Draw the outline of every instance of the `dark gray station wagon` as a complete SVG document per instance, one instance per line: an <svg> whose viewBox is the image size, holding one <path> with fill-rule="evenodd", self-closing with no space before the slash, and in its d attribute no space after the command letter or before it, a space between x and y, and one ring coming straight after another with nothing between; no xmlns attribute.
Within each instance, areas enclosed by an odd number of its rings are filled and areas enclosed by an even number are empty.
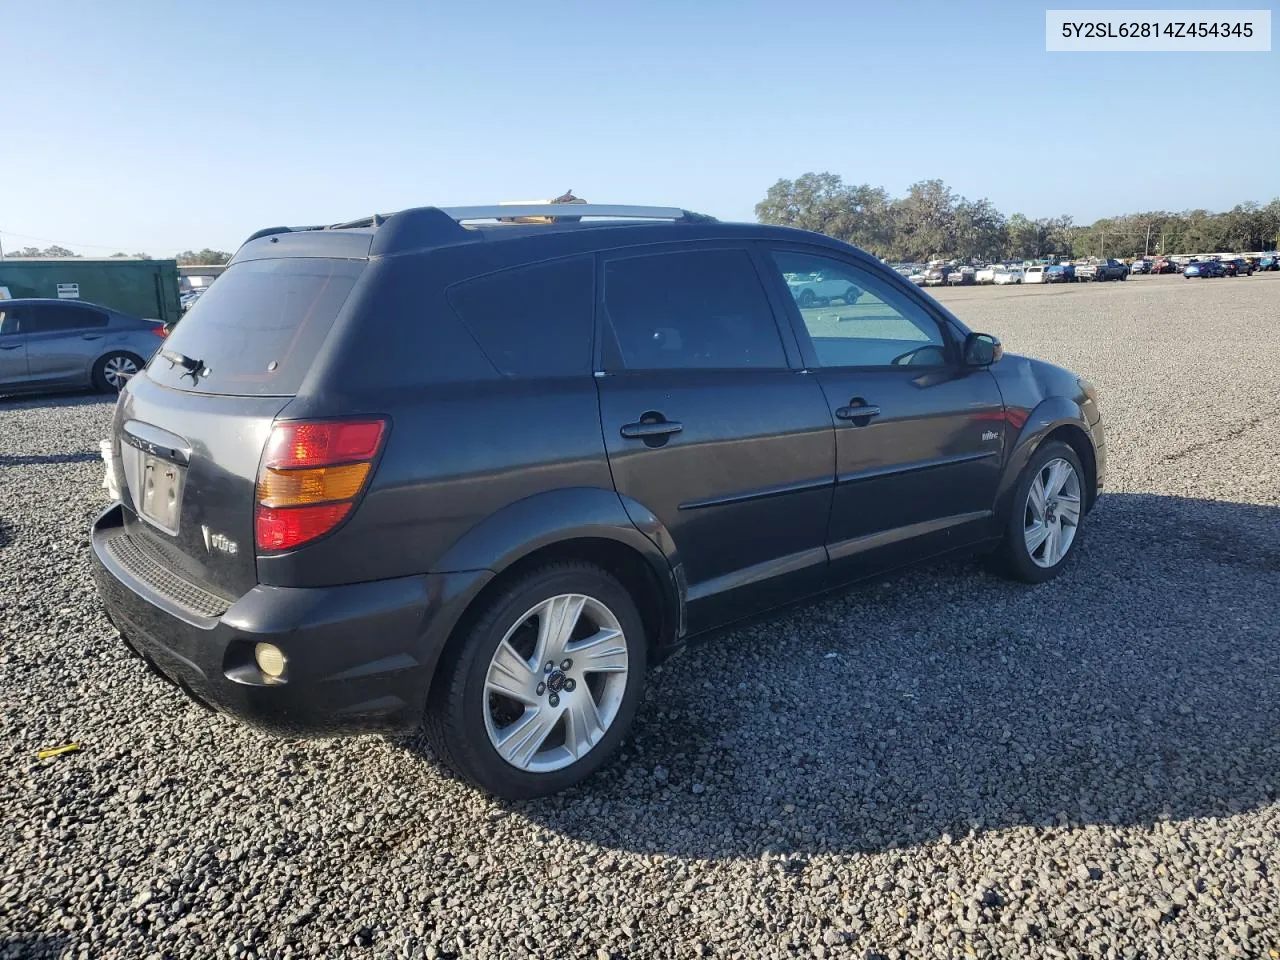
<svg viewBox="0 0 1280 960"><path fill-rule="evenodd" d="M91 533L98 583L110 617L134 651L196 700L282 734L412 730L423 724L441 758L469 781L501 797L535 797L574 784L604 763L628 733L648 667L698 635L808 596L958 550L989 551L997 568L1028 583L1050 580L1070 562L1103 479L1106 449L1093 387L1065 369L1009 354L867 254L829 238L790 229L719 222L678 209L556 205L412 210L329 227L266 229L253 236L121 396L113 427L120 501L100 516Z"/></svg>

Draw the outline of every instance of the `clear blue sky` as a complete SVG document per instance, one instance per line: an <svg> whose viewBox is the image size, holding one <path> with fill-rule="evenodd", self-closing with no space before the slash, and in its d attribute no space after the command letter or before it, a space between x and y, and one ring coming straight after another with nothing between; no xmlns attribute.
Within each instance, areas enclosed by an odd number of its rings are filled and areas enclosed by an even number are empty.
<svg viewBox="0 0 1280 960"><path fill-rule="evenodd" d="M1280 195L1280 54L1049 54L1044 51L1044 5L660 0L637 2L386 2L42 3L2 0L5 94L0 101L0 232L6 246L62 241L86 254L144 250L156 255L204 245L231 249L264 225L330 222L422 204L551 197L568 188L594 201L672 203L731 219L752 219L754 205L776 179L824 169L901 194L914 181L937 176L968 198L989 197L1004 213L1071 214L1078 222L1137 209L1221 208Z"/></svg>

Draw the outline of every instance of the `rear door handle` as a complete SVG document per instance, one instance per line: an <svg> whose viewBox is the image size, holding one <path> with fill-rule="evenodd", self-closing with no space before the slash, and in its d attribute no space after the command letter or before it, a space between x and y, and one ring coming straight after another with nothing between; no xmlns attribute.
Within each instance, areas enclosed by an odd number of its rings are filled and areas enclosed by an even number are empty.
<svg viewBox="0 0 1280 960"><path fill-rule="evenodd" d="M854 421L862 420L869 422L871 418L881 415L881 408L877 405L870 405L863 403L857 403L837 408L834 415L840 419Z"/></svg>
<svg viewBox="0 0 1280 960"><path fill-rule="evenodd" d="M83 334L81 339L88 341L98 340L102 339L103 335L99 334Z"/></svg>
<svg viewBox="0 0 1280 960"><path fill-rule="evenodd" d="M12 344L0 344L0 350L6 350L4 351L14 350L19 348L23 345L20 343L14 343Z"/></svg>
<svg viewBox="0 0 1280 960"><path fill-rule="evenodd" d="M640 421L623 425L620 429L621 436L630 439L641 439L668 436L682 431L683 425L679 422L662 420L664 421Z"/></svg>

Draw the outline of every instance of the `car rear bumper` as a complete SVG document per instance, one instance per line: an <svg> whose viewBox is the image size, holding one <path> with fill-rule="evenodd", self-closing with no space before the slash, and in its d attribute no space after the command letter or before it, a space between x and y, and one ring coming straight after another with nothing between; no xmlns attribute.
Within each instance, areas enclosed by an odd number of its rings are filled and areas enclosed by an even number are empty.
<svg viewBox="0 0 1280 960"><path fill-rule="evenodd" d="M120 561L121 551L107 548L113 538L126 536L121 505L115 504L94 522L91 538L95 579L109 617L127 643L158 675L182 688L193 700L274 733L291 736L410 731L420 723L432 674L450 632L466 603L493 574L488 571L427 575L320 588L289 588L259 585L212 618L185 606L168 582L151 582ZM256 667L254 647L265 642L279 647L288 659L283 679L271 680Z"/></svg>

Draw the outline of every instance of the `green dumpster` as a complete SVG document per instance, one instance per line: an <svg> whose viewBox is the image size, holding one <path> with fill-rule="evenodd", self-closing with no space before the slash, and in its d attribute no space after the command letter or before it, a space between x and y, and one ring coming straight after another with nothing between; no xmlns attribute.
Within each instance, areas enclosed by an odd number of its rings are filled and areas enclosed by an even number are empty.
<svg viewBox="0 0 1280 960"><path fill-rule="evenodd" d="M97 304L139 317L175 323L180 317L178 268L175 260L146 260L122 258L100 259L68 257L64 258L7 258L0 261L0 296L13 299L30 297L72 299Z"/></svg>

